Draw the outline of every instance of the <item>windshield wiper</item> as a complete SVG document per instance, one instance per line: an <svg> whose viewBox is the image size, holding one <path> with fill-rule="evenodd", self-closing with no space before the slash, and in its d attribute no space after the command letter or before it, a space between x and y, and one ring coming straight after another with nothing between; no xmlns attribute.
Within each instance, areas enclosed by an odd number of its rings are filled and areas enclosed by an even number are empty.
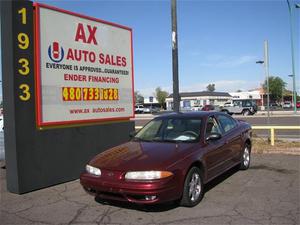
<svg viewBox="0 0 300 225"><path fill-rule="evenodd" d="M164 142L164 140L158 137L154 138L150 141L155 142Z"/></svg>
<svg viewBox="0 0 300 225"><path fill-rule="evenodd" d="M179 140L165 139L160 142L176 143L181 143L185 141Z"/></svg>
<svg viewBox="0 0 300 225"><path fill-rule="evenodd" d="M133 137L132 141L133 139L133 141L146 142L152 142L152 140L143 139L138 137Z"/></svg>
<svg viewBox="0 0 300 225"><path fill-rule="evenodd" d="M142 139L137 137L133 137L132 140L133 141L142 141Z"/></svg>
<svg viewBox="0 0 300 225"><path fill-rule="evenodd" d="M150 140L144 139L137 137L133 137L132 141L147 142L156 142L165 143L163 142L168 143L188 143L191 141L187 140L189 141L185 140L181 140L165 139L158 139L154 138Z"/></svg>

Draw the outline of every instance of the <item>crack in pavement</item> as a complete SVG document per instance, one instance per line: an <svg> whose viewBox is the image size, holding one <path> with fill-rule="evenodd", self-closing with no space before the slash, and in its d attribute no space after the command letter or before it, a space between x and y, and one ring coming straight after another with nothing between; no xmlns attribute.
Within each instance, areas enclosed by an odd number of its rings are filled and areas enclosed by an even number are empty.
<svg viewBox="0 0 300 225"><path fill-rule="evenodd" d="M40 224L49 225L53 224L66 225L76 224L81 225L86 224L113 224L164 225L175 224L179 225L188 224L215 224L234 225L239 224L243 225L250 224L292 224L299 225L300 200L299 185L299 156L275 155L253 155L251 169L242 172L236 171L234 175L222 180L209 190L200 204L192 208L178 207L168 207L168 211L160 210L159 206L154 208L158 210L146 210L142 207L126 207L121 204L104 205L100 204L83 191L78 180L23 195L8 194L5 188L0 189L0 201L1 225L14 224L22 224L35 225ZM2 172L1 177L1 188L6 181Z"/></svg>
<svg viewBox="0 0 300 225"><path fill-rule="evenodd" d="M86 205L81 208L79 208L74 216L68 224L69 225L71 224L79 218L81 214L88 206L89 205Z"/></svg>
<svg viewBox="0 0 300 225"><path fill-rule="evenodd" d="M47 225L51 225L51 223L49 223L37 220L33 220L21 215L19 215L16 213L6 212L6 213L14 216L21 219L22 220L29 221L30 224L42 223Z"/></svg>
<svg viewBox="0 0 300 225"><path fill-rule="evenodd" d="M103 214L98 217L98 219L96 219L97 224L99 225L103 222L106 217L107 217L108 221L107 223L109 223L111 221L111 217L110 219L109 214L111 207L110 207L106 210L105 210ZM98 220L99 218L99 222Z"/></svg>

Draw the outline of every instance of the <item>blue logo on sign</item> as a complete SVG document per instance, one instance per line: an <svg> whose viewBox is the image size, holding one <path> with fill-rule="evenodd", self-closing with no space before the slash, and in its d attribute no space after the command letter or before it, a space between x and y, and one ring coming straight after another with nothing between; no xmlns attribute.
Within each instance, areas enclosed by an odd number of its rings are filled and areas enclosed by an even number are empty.
<svg viewBox="0 0 300 225"><path fill-rule="evenodd" d="M50 59L54 62L58 63L62 61L64 57L64 51L62 47L61 48L58 42L53 42L52 45L49 46L48 51L48 55Z"/></svg>

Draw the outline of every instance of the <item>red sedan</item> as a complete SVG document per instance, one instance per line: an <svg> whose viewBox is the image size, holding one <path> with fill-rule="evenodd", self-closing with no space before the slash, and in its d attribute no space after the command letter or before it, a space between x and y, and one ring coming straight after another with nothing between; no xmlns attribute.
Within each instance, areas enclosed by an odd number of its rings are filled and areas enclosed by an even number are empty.
<svg viewBox="0 0 300 225"><path fill-rule="evenodd" d="M228 115L217 112L194 112L192 113L173 113L157 117L151 121L137 133L133 136L132 140L128 142L103 152L93 158L86 167L86 171L79 176L81 183L85 190L103 199L125 201L141 204L151 204L175 200L180 200L181 205L191 207L199 203L204 195L204 184L238 164L241 169L248 169L250 164L251 140L251 126L245 122L237 120Z"/></svg>
<svg viewBox="0 0 300 225"><path fill-rule="evenodd" d="M204 111L211 111L215 109L213 105L206 105L204 106L203 106L201 110Z"/></svg>

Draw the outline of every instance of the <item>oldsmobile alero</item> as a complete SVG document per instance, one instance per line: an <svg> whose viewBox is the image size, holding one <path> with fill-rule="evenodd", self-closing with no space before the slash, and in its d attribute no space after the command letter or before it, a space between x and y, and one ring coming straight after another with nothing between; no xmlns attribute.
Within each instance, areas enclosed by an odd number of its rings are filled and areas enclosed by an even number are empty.
<svg viewBox="0 0 300 225"><path fill-rule="evenodd" d="M181 205L191 207L197 205L204 196L204 185L211 180L233 167L238 166L243 170L248 169L250 164L251 140L251 126L246 122L234 119L230 116L220 112L193 112L191 113L173 113L156 117L148 123L138 132L133 135L130 141L103 152L94 157L86 166L86 170L81 174L80 181L85 190L101 199L108 200L126 201L141 204L151 204L179 200Z"/></svg>

